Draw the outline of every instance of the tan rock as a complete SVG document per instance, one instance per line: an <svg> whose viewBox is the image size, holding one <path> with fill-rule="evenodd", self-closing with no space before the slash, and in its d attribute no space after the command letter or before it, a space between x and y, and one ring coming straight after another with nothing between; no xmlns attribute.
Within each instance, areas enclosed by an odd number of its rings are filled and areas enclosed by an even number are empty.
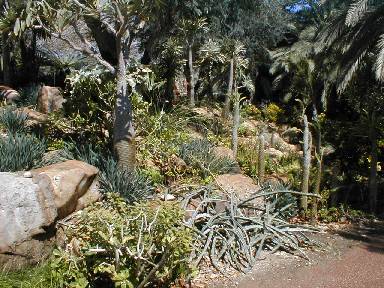
<svg viewBox="0 0 384 288"><path fill-rule="evenodd" d="M51 193L53 195L55 204L57 208L59 218L62 219L78 209L80 209L100 198L99 193L94 183L96 175L98 174L98 169L86 163L75 160L71 160L31 171L33 176L34 183L38 184L41 189ZM93 201L89 203L86 203L87 200ZM80 203L77 202L81 199Z"/></svg>
<svg viewBox="0 0 384 288"><path fill-rule="evenodd" d="M63 105L66 101L64 98L60 89L56 87L44 86L42 86L39 92L37 100L37 108L39 112L46 114L60 110L63 106Z"/></svg>
<svg viewBox="0 0 384 288"><path fill-rule="evenodd" d="M216 177L216 184L227 192L229 193L234 192L240 199L244 199L252 194L258 192L261 188L257 185L256 185L252 178L249 177L242 174L226 174Z"/></svg>
<svg viewBox="0 0 384 288"><path fill-rule="evenodd" d="M284 155L284 153L274 148L268 148L266 151L266 153L270 158L275 159L281 159Z"/></svg>
<svg viewBox="0 0 384 288"><path fill-rule="evenodd" d="M214 147L213 151L216 156L219 157L226 157L231 159L235 159L234 155L232 150L226 147L222 146L217 146L219 147Z"/></svg>
<svg viewBox="0 0 384 288"><path fill-rule="evenodd" d="M26 107L24 108L19 109L17 110L27 115L28 119L27 124L29 126L33 126L39 124L43 124L47 122L48 121L48 117L47 115L34 110Z"/></svg>

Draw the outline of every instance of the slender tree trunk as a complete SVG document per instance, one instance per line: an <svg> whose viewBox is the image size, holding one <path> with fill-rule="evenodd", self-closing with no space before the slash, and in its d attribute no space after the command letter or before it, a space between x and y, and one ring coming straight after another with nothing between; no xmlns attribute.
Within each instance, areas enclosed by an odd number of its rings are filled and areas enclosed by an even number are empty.
<svg viewBox="0 0 384 288"><path fill-rule="evenodd" d="M39 66L36 59L36 33L32 31L30 34L25 34L20 40L20 47L22 63L23 79L21 79L21 84L27 84L31 82L37 83Z"/></svg>
<svg viewBox="0 0 384 288"><path fill-rule="evenodd" d="M119 165L123 168L131 172L135 169L135 156L136 152L135 143L135 133L133 125L133 118L131 101L127 91L126 66L122 46L121 39L117 38L116 43L118 59L118 64L116 73L117 83L117 95L115 107L114 139L114 147L118 160Z"/></svg>
<svg viewBox="0 0 384 288"><path fill-rule="evenodd" d="M376 111L372 111L370 118L370 126L369 130L371 146L371 163L369 179L369 198L370 210L372 213L376 213L377 203L378 186L377 183L377 172L378 156L377 133L376 125L377 120Z"/></svg>
<svg viewBox="0 0 384 288"><path fill-rule="evenodd" d="M195 106L195 84L194 77L193 58L193 51L191 43L188 47L188 61L190 81L189 86L190 84L189 95L190 108Z"/></svg>
<svg viewBox="0 0 384 288"><path fill-rule="evenodd" d="M235 67L234 55L230 61L230 66L229 77L227 94L226 94L224 106L223 111L223 118L228 119L230 112L230 108L231 96L233 92L234 74Z"/></svg>
<svg viewBox="0 0 384 288"><path fill-rule="evenodd" d="M236 82L235 80L235 94L233 114L233 120L232 139L232 148L234 156L237 160L238 142L238 131L240 124L240 95L238 94Z"/></svg>
<svg viewBox="0 0 384 288"><path fill-rule="evenodd" d="M312 139L311 134L309 130L308 120L306 115L304 115L304 119L303 152L303 171L302 188L302 192L304 193L308 193L309 189L310 165L311 167L311 153ZM307 196L302 196L300 200L300 213L302 217L305 217L308 207L308 200Z"/></svg>
<svg viewBox="0 0 384 288"><path fill-rule="evenodd" d="M8 40L6 35L4 33L2 36L2 44L3 70L3 84L7 85L11 85L11 60L9 46Z"/></svg>

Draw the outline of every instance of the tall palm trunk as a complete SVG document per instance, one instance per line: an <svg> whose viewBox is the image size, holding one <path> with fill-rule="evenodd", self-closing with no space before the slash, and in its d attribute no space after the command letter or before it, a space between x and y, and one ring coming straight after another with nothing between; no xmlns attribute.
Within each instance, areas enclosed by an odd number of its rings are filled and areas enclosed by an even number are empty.
<svg viewBox="0 0 384 288"><path fill-rule="evenodd" d="M188 57L189 75L190 79L189 88L189 95L190 107L194 107L195 105L195 85L194 76L193 59L193 55L192 44L188 45Z"/></svg>
<svg viewBox="0 0 384 288"><path fill-rule="evenodd" d="M230 111L230 103L231 97L233 90L234 76L235 64L234 55L233 55L230 61L230 68L229 75L228 88L225 100L223 111L223 118L227 119L229 117Z"/></svg>
<svg viewBox="0 0 384 288"><path fill-rule="evenodd" d="M3 83L6 85L11 85L11 66L10 62L11 62L10 52L8 40L6 35L3 32L2 39L2 43L3 71Z"/></svg>
<svg viewBox="0 0 384 288"><path fill-rule="evenodd" d="M127 92L126 65L122 48L122 41L117 36L116 42L116 46L118 58L118 63L116 72L117 90L117 94L115 107L114 132L114 147L118 160L119 166L132 172L135 167L135 133L133 125L133 121L132 106L130 98Z"/></svg>
<svg viewBox="0 0 384 288"><path fill-rule="evenodd" d="M377 133L376 126L377 118L376 111L372 111L370 118L370 126L369 130L371 146L371 163L369 179L369 198L370 210L372 213L376 213L377 203L378 186L377 183L377 172L378 156Z"/></svg>

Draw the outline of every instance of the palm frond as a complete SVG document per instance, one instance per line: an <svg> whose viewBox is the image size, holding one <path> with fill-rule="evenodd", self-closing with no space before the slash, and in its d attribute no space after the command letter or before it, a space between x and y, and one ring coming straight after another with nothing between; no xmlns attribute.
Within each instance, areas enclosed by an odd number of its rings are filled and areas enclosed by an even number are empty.
<svg viewBox="0 0 384 288"><path fill-rule="evenodd" d="M347 26L353 27L354 26L360 21L367 11L369 6L369 0L358 0L351 4L351 5L347 13L346 20L345 22Z"/></svg>
<svg viewBox="0 0 384 288"><path fill-rule="evenodd" d="M377 45L378 52L376 60L374 66L374 70L376 77L377 80L383 82L384 80L384 34L382 34Z"/></svg>
<svg viewBox="0 0 384 288"><path fill-rule="evenodd" d="M346 89L352 78L356 72L358 70L363 58L366 56L367 52L367 50L366 50L359 54L359 56L355 61L349 65L347 67L343 72L344 76L342 76L342 80L338 83L338 85L337 89L338 93L342 93Z"/></svg>

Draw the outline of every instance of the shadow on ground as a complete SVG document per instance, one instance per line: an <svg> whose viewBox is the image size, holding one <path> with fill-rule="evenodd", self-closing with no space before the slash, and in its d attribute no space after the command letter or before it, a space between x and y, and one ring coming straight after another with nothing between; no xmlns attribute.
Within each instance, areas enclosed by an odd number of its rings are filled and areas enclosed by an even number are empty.
<svg viewBox="0 0 384 288"><path fill-rule="evenodd" d="M380 253L384 253L384 221L372 221L368 223L355 224L346 229L342 230L337 230L333 231L333 233L341 236L347 239L359 241L361 242L363 247L372 252Z"/></svg>

